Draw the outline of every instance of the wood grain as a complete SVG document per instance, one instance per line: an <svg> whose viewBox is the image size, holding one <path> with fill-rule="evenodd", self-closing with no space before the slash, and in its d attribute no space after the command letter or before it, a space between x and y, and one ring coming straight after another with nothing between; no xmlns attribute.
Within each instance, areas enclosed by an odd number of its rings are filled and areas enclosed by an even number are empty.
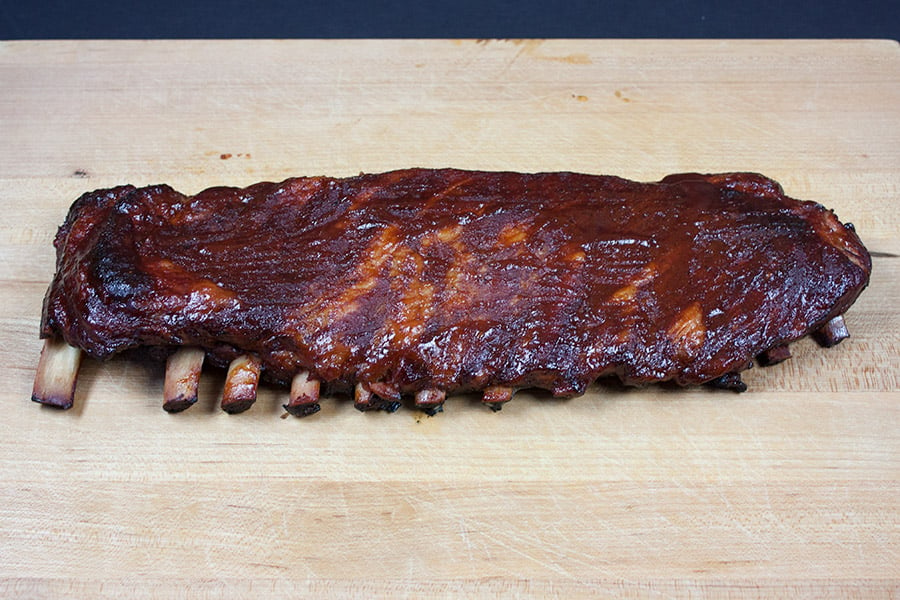
<svg viewBox="0 0 900 600"><path fill-rule="evenodd" d="M900 252L897 201L900 184L900 50L888 41L318 41L0 42L0 252L0 353L4 418L0 423L0 597L169 597L179 598L516 596L521 597L896 597L900 592L900 316ZM288 391L264 386L252 410L232 417L219 409L224 372L205 370L197 406L177 416L161 411L163 366L118 359L83 364L75 408L63 413L28 402L41 344L37 337L41 300L54 270L52 238L70 203L84 191L111 185L166 182L185 192L304 174L346 175L408 166L583 171L654 181L671 172L749 170L775 177L793 197L820 201L854 224L875 257L871 286L845 317L853 337L830 351L803 340L786 363L746 374L746 394L658 387L637 390L600 382L581 398L561 402L525 392L495 415L472 397L450 398L444 414L359 414L346 397L329 400L309 419L281 418Z"/></svg>

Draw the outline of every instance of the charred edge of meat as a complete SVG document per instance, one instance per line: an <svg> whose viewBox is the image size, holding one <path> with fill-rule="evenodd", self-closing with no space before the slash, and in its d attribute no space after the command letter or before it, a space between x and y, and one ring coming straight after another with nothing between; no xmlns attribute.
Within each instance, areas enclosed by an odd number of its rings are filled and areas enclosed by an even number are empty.
<svg viewBox="0 0 900 600"><path fill-rule="evenodd" d="M706 383L707 386L717 389L731 390L737 393L741 393L747 391L747 386L742 380L740 373L727 373Z"/></svg>
<svg viewBox="0 0 900 600"><path fill-rule="evenodd" d="M192 406L198 401L196 396L191 397L187 396L179 396L179 397L167 400L163 403L163 408L166 412L173 413L183 412Z"/></svg>

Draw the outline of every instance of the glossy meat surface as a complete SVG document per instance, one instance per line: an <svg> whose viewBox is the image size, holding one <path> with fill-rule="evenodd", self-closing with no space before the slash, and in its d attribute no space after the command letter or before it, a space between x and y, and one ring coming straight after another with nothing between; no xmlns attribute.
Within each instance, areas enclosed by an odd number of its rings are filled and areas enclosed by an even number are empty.
<svg viewBox="0 0 900 600"><path fill-rule="evenodd" d="M743 370L754 357L811 333L846 310L868 283L871 260L855 233L821 205L789 199L775 182L755 174L677 175L647 185L612 177L565 173L532 174L414 169L347 178L310 177L237 188L213 188L188 197L163 185L138 189L128 186L85 194L73 205L56 238L58 270L45 299L42 335L56 336L100 359L136 346L199 346L220 366L245 353L260 358L263 376L285 384L302 371L334 390L348 390L359 383L386 397L432 389L449 393L498 387L544 387L559 396L578 395L599 376L616 375L628 385L671 380L683 385L698 384Z"/></svg>

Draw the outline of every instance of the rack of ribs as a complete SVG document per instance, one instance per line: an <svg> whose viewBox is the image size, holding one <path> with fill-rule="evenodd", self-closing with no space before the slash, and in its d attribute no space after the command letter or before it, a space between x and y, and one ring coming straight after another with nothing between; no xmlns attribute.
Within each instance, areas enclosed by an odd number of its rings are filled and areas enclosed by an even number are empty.
<svg viewBox="0 0 900 600"><path fill-rule="evenodd" d="M485 403L496 410L521 388L543 388L559 398L581 395L598 377L617 376L626 386L672 381L684 386L704 384L744 391L740 373L754 363L775 364L791 356L787 345L810 334L827 347L848 336L842 316L868 283L872 260L853 229L821 205L788 198L776 182L752 173L671 175L656 183L639 183L615 177L568 173L481 172L446 169L410 169L344 178L303 177L239 188L215 187L189 197L163 185L106 189L84 194L72 206L55 239L57 271L44 300L41 334L45 341L32 395L35 401L65 408L72 405L81 354L103 360L129 348L145 348L167 361L164 408L175 413L194 404L203 362L228 369L221 408L237 413L253 405L260 377L291 388L286 411L303 416L319 410L320 394L352 394L357 408L395 411L405 396L426 412L438 411L449 394L481 392Z"/></svg>

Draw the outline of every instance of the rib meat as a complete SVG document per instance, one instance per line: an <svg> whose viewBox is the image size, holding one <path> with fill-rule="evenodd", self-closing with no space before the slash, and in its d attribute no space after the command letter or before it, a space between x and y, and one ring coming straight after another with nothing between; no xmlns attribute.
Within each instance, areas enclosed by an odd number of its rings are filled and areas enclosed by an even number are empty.
<svg viewBox="0 0 900 600"><path fill-rule="evenodd" d="M868 283L872 261L853 229L820 205L787 198L777 183L756 174L672 175L657 183L638 183L615 177L565 173L532 174L412 169L346 178L309 177L237 188L216 187L189 197L163 185L140 188L126 186L86 193L74 203L56 238L57 272L45 298L41 332L101 360L133 347L200 348L207 361L243 374L238 390L222 404L230 413L252 404L257 375L294 388L287 408L296 415L316 412L320 384L332 392L353 392L358 408L394 408L405 395L427 410L438 408L447 394L483 390L486 402L499 407L518 388L541 387L562 398L580 394L597 378L614 374L626 385L670 381L683 385L709 383L740 390L740 374L755 357L772 364L790 356L786 345L815 331L836 344L844 327L840 318ZM179 395L176 410L196 400Z"/></svg>

